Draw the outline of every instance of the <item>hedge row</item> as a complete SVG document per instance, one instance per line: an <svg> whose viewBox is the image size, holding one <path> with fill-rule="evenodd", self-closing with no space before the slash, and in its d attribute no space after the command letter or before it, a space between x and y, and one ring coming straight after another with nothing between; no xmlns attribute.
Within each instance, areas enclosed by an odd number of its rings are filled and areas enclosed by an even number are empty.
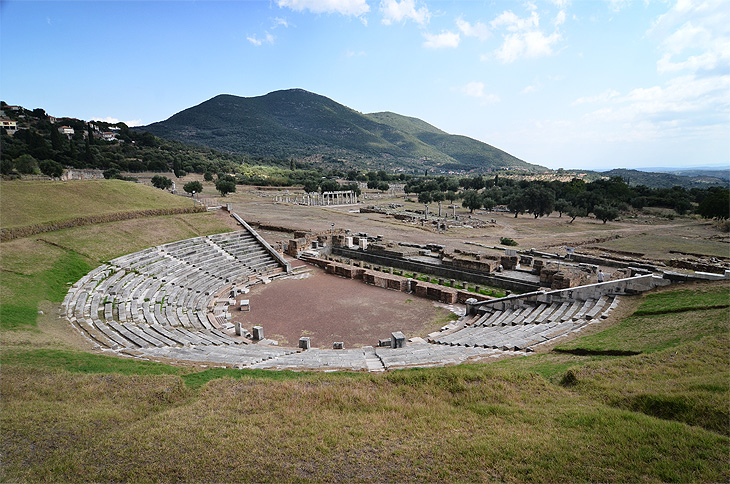
<svg viewBox="0 0 730 484"><path fill-rule="evenodd" d="M206 208L202 206L194 206L196 207L154 209L126 212L120 212L109 214L79 217L63 221L43 223L30 226L11 228L4 228L0 229L0 241L4 242L19 238L26 237L42 233L81 226L140 218L158 216L205 212Z"/></svg>

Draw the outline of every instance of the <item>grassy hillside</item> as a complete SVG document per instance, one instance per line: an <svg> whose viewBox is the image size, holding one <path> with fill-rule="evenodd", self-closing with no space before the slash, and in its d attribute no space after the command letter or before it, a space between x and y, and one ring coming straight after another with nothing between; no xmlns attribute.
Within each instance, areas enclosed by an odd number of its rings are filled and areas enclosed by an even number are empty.
<svg viewBox="0 0 730 484"><path fill-rule="evenodd" d="M433 157L434 164L443 168L455 170L464 169L469 170L487 167L496 168L503 167L507 168L531 170L540 169L546 170L546 168L524 162L486 143L463 136L449 134L417 118L404 116L389 112L367 114L370 118L415 138L416 142L428 147L429 151L438 153L440 157ZM424 152L423 156L434 156ZM451 161L444 159L443 155L447 156Z"/></svg>
<svg viewBox="0 0 730 484"><path fill-rule="evenodd" d="M82 217L132 211L191 207L191 199L186 199L149 186L117 180L86 180L63 182L35 181L4 181L0 183L0 227L5 228L21 227Z"/></svg>
<svg viewBox="0 0 730 484"><path fill-rule="evenodd" d="M422 121L388 113L364 115L323 96L299 89L272 92L263 96L246 98L229 95L220 95L174 115L167 120L136 129L140 131L148 131L157 136L201 145L223 151L260 157L286 158L293 156L304 158L322 156L333 163L340 159L347 166L362 167L404 168L447 166L454 169L481 170L504 167L537 168L489 145L464 137L455 137L442 132ZM446 136L449 141L430 139L428 135Z"/></svg>

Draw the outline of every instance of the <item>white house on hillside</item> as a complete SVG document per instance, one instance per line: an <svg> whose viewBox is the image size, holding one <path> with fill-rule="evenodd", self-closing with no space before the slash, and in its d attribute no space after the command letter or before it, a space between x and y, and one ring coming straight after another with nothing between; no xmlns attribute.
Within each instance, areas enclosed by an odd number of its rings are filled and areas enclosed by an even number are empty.
<svg viewBox="0 0 730 484"><path fill-rule="evenodd" d="M10 135L14 134L17 130L17 122L13 120L7 119L0 119L0 127L1 127L6 130L6 132Z"/></svg>
<svg viewBox="0 0 730 484"><path fill-rule="evenodd" d="M75 133L74 129L71 127L67 126L63 126L59 128L58 127L59 132L64 135L65 135L70 139Z"/></svg>

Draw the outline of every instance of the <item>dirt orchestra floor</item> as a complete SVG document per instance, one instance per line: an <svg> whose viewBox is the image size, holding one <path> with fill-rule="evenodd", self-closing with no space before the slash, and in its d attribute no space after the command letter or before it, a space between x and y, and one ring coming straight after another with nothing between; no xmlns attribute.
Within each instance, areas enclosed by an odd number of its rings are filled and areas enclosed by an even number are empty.
<svg viewBox="0 0 730 484"><path fill-rule="evenodd" d="M346 348L378 344L378 339L389 338L392 332L401 331L409 337L418 336L423 337L447 323L450 312L431 301L406 293L369 286L360 281L342 278L313 267L311 271L291 278L275 280L269 284L259 284L252 286L250 292L237 298L250 300L250 311L231 310L233 322L241 322L249 331L255 324L264 327L264 337L278 341L280 345L297 347L300 336L309 336L313 347L331 348L333 342L344 342Z"/></svg>

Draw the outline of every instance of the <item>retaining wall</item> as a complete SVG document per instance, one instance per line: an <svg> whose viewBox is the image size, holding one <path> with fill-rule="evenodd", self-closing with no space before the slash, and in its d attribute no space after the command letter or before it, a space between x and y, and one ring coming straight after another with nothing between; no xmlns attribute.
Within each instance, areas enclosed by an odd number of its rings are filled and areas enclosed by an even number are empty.
<svg viewBox="0 0 730 484"><path fill-rule="evenodd" d="M356 259L384 266L392 267L409 271L465 281L506 289L511 291L522 292L535 291L540 287L538 283L533 283L511 279L497 275L487 275L447 266L431 264L404 259L371 254L365 251L349 249L342 247L332 247L332 254L352 259Z"/></svg>

